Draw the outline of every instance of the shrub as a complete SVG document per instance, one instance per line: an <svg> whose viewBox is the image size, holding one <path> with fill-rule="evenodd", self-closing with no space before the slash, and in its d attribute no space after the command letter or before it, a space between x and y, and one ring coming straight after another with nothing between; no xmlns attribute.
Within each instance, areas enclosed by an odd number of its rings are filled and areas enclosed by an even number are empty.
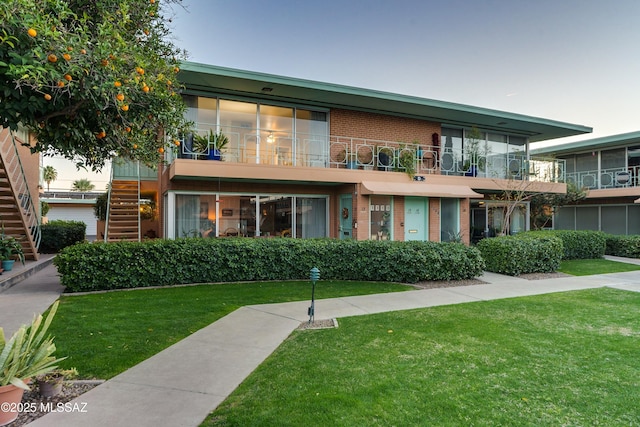
<svg viewBox="0 0 640 427"><path fill-rule="evenodd" d="M605 253L609 255L633 258L640 258L640 236L636 235L606 235L606 249Z"/></svg>
<svg viewBox="0 0 640 427"><path fill-rule="evenodd" d="M556 236L562 240L564 250L563 259L590 259L601 258L604 256L606 247L606 237L605 233L599 231L581 230L576 231L570 230L548 230L544 231L534 231L522 233L521 236L539 237L552 236Z"/></svg>
<svg viewBox="0 0 640 427"><path fill-rule="evenodd" d="M39 249L41 253L55 253L66 247L84 241L86 236L86 223L79 221L73 221L55 220L41 226L41 241Z"/></svg>
<svg viewBox="0 0 640 427"><path fill-rule="evenodd" d="M257 239L239 238L217 239L184 238L173 240L159 239L141 242L87 243L65 248L54 260L60 274L62 283L71 292L196 283L266 280L296 280L308 278L310 269L315 266L321 270L321 279L401 282L410 283L427 280L453 280L477 277L483 273L484 261L477 249L454 243L337 240L327 239Z"/></svg>
<svg viewBox="0 0 640 427"><path fill-rule="evenodd" d="M486 263L486 269L492 272L514 276L527 273L546 272L555 272L559 267L563 252L563 243L559 238L551 236L537 237L531 237L524 235L508 236L484 239L476 245Z"/></svg>

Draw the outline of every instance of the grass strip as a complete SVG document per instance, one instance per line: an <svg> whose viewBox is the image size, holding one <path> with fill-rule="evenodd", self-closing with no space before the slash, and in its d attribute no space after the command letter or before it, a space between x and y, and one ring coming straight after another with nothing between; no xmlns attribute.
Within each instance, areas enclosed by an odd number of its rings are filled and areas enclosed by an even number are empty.
<svg viewBox="0 0 640 427"><path fill-rule="evenodd" d="M637 356L640 342L640 293L601 288L588 290L396 312L340 319L339 329L296 331L204 422L203 426L298 426L302 425L379 426L399 425L478 426L640 425L640 360Z"/></svg>
<svg viewBox="0 0 640 427"><path fill-rule="evenodd" d="M262 282L204 285L108 292L85 295L62 296L57 314L50 328L50 333L54 336L58 355L69 357L60 365L66 368L75 367L83 378L108 379L161 351L189 335L245 305L297 301L311 299L311 285L309 281L293 281L289 282ZM319 281L316 287L316 299L411 290L410 286L388 283L337 281Z"/></svg>
<svg viewBox="0 0 640 427"><path fill-rule="evenodd" d="M640 270L640 265L621 262L604 259L578 259L574 260L563 260L558 271L564 273L576 276L582 276L598 274L603 274L623 272L634 271Z"/></svg>

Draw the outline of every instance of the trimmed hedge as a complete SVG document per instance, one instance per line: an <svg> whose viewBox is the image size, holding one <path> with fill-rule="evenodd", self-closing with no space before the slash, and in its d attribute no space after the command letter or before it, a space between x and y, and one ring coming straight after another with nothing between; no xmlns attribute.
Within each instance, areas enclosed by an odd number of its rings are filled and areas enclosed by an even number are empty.
<svg viewBox="0 0 640 427"><path fill-rule="evenodd" d="M42 253L55 253L68 246L85 241L86 235L86 223L78 221L53 220L41 226L41 240L39 250Z"/></svg>
<svg viewBox="0 0 640 427"><path fill-rule="evenodd" d="M544 231L532 231L519 234L519 236L528 237L539 237L556 236L562 240L564 250L563 259L592 259L601 258L605 255L606 243L606 234L600 231L580 230L576 231L570 230L546 230Z"/></svg>
<svg viewBox="0 0 640 427"><path fill-rule="evenodd" d="M492 272L514 276L527 273L546 272L554 272L559 268L563 252L563 243L560 238L551 236L535 237L529 237L524 235L506 236L483 239L476 246L481 253L486 265L486 269Z"/></svg>
<svg viewBox="0 0 640 427"><path fill-rule="evenodd" d="M632 258L640 258L640 236L636 235L606 235L606 254L608 255Z"/></svg>
<svg viewBox="0 0 640 427"><path fill-rule="evenodd" d="M312 266L320 269L321 279L332 280L381 281L411 283L428 280L457 280L477 277L483 273L484 262L478 250L458 243L373 241L318 239L261 239L239 238L218 239L185 238L173 240L156 239L142 242L86 243L65 248L54 260L67 291L74 292L194 283L307 279Z"/></svg>

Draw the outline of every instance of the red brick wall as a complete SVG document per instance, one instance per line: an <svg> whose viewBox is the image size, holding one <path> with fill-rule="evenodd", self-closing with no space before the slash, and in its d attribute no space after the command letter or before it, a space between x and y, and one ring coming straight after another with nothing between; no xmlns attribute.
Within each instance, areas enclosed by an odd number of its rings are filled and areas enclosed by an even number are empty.
<svg viewBox="0 0 640 427"><path fill-rule="evenodd" d="M336 136L342 136L408 143L415 142L431 145L431 137L433 133L441 133L441 124L417 119L390 116L379 114L339 109L332 109L330 115L330 134Z"/></svg>

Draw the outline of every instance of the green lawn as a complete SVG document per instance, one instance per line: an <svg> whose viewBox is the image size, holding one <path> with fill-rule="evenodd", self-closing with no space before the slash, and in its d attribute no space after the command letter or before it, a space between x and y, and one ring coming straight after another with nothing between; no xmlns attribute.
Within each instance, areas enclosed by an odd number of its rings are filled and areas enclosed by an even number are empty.
<svg viewBox="0 0 640 427"><path fill-rule="evenodd" d="M311 285L309 281L291 282L267 282L207 285L109 292L78 296L61 296L59 309L49 331L55 338L58 356L69 356L60 366L77 368L82 378L93 378L108 379L161 351L180 340L244 305L306 300L311 298ZM316 286L316 299L410 290L410 286L388 283L321 281Z"/></svg>
<svg viewBox="0 0 640 427"><path fill-rule="evenodd" d="M340 319L338 329L296 331L205 421L204 426L370 426L413 425L436 426L640 426L640 386L640 293L603 288L598 289L438 307Z"/></svg>
<svg viewBox="0 0 640 427"><path fill-rule="evenodd" d="M558 271L561 272L572 275L577 276L623 272L640 270L640 265L626 263L604 259L577 259L575 260L565 260L561 261L561 265Z"/></svg>

